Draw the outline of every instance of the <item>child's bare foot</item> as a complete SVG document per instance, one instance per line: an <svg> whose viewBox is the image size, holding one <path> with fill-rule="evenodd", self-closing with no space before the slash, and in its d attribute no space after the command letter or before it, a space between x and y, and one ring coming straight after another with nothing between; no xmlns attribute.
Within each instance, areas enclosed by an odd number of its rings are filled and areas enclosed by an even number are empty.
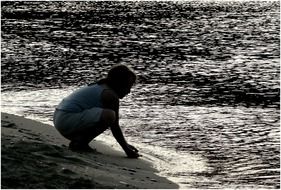
<svg viewBox="0 0 281 190"><path fill-rule="evenodd" d="M71 151L78 152L96 152L96 150L92 148L87 144L75 141L71 141L69 144L69 148Z"/></svg>

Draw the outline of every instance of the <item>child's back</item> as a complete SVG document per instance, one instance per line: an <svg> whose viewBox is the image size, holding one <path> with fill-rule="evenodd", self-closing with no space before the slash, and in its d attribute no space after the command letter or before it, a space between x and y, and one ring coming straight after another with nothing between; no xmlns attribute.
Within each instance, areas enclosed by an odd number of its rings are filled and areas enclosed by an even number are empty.
<svg viewBox="0 0 281 190"><path fill-rule="evenodd" d="M75 91L71 94L62 100L62 101L57 107L58 110L75 113L80 112L84 110L89 109L94 107L98 107L102 108L103 106L101 101L101 97L102 93L107 87L104 85L95 84L90 86L85 86Z"/></svg>

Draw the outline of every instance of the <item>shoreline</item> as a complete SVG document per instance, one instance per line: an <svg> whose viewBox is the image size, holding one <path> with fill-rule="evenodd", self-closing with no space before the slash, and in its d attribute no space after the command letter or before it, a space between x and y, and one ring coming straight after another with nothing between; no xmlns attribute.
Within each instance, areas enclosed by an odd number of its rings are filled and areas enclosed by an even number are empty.
<svg viewBox="0 0 281 190"><path fill-rule="evenodd" d="M72 188L82 188L109 189L113 188L122 189L178 189L179 185L165 178L158 175L158 171L153 167L153 163L143 157L136 159L128 159L123 152L99 141L92 141L90 145L96 149L97 153L78 153L68 150L68 140L63 138L55 129L53 126L45 124L19 116L14 115L1 112L1 150L2 183L1 188L61 188L65 189Z"/></svg>

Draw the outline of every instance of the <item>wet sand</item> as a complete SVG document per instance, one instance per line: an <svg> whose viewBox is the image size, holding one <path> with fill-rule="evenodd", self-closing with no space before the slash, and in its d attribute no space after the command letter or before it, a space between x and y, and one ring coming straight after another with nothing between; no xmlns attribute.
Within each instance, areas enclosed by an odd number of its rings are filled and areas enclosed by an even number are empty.
<svg viewBox="0 0 281 190"><path fill-rule="evenodd" d="M121 150L111 147L100 141L93 141L90 145L97 150L95 153L76 153L67 149L68 141L60 136L52 126L48 125L22 117L4 113L1 113L1 136L2 160L1 164L2 176L2 183L1 188L62 188L66 189L71 188L143 188L145 189L150 188L155 189L162 188L178 188L179 186L165 178L158 175L157 170L153 168L152 163L144 157L137 159L129 159Z"/></svg>

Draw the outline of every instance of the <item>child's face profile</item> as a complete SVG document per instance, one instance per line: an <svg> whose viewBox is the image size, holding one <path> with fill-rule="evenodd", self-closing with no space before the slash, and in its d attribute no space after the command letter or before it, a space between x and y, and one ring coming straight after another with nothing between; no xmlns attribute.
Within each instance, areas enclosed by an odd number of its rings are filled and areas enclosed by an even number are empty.
<svg viewBox="0 0 281 190"><path fill-rule="evenodd" d="M118 94L119 98L122 99L123 98L131 92L131 89L133 85L129 85L127 86L126 86L120 89L120 90Z"/></svg>
<svg viewBox="0 0 281 190"><path fill-rule="evenodd" d="M131 88L124 88L124 89L120 91L119 96L120 99L124 98L124 97L130 93Z"/></svg>
<svg viewBox="0 0 281 190"><path fill-rule="evenodd" d="M131 89L134 83L134 82L131 78L128 82L128 84L127 84L121 88L120 89L118 95L121 100L123 98L131 92Z"/></svg>

